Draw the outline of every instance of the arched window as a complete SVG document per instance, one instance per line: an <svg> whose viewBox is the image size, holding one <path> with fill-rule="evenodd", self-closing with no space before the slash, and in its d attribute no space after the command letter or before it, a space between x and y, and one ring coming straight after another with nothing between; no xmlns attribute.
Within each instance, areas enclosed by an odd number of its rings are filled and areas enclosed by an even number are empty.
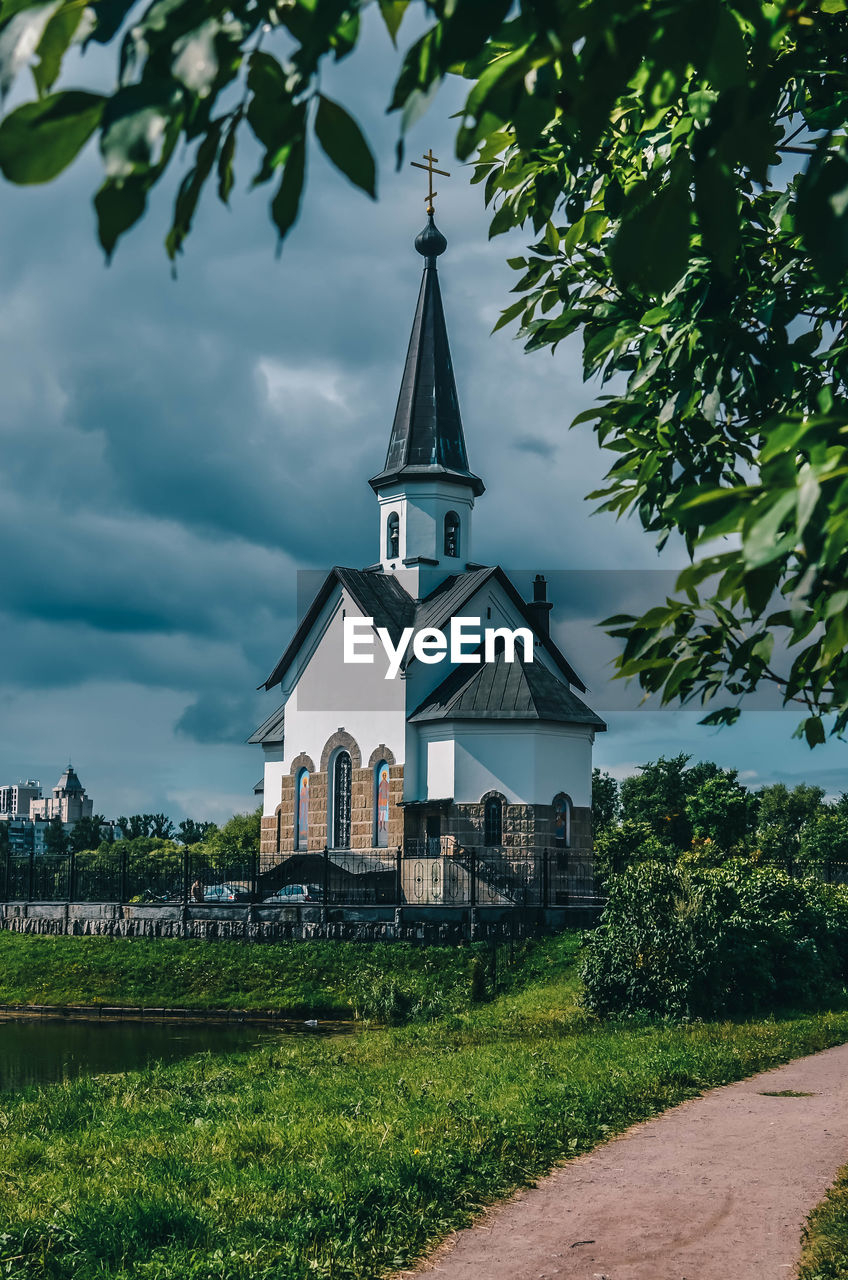
<svg viewBox="0 0 848 1280"><path fill-rule="evenodd" d="M331 815L332 816L331 847L338 849L346 849L350 847L351 822L351 789L352 767L350 754L345 750L341 750L335 756L332 766Z"/></svg>
<svg viewBox="0 0 848 1280"><path fill-rule="evenodd" d="M484 844L488 847L502 845L503 811L503 803L500 797L491 796L486 799L484 807Z"/></svg>
<svg viewBox="0 0 848 1280"><path fill-rule="evenodd" d="M294 849L299 850L306 850L308 846L309 802L309 771L303 767L298 773L296 785L294 833Z"/></svg>
<svg viewBox="0 0 848 1280"><path fill-rule="evenodd" d="M561 848L569 847L571 840L571 810L572 806L570 798L564 793L559 793L554 799L553 803L554 817L554 843Z"/></svg>
<svg viewBox="0 0 848 1280"><path fill-rule="evenodd" d="M395 559L399 557L399 517L397 512L392 512L389 516L387 521L386 552L387 559Z"/></svg>
<svg viewBox="0 0 848 1280"><path fill-rule="evenodd" d="M381 761L375 766L374 777L374 807L375 821L374 842L376 847L383 848L388 847L389 797L389 767L387 761Z"/></svg>
<svg viewBox="0 0 848 1280"><path fill-rule="evenodd" d="M456 512L451 511L445 516L444 525L444 556L454 558L458 558L460 554L460 519Z"/></svg>

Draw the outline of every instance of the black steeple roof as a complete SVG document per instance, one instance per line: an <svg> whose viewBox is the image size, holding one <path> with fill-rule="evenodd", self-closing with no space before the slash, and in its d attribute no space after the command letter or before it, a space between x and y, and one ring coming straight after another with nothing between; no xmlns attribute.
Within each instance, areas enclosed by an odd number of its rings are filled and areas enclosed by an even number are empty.
<svg viewBox="0 0 848 1280"><path fill-rule="evenodd" d="M430 214L427 227L416 237L415 248L425 259L425 266L384 470L369 481L373 489L378 490L390 483L412 479L438 479L470 486L477 497L484 491L483 483L469 468L437 271L436 260L448 245Z"/></svg>

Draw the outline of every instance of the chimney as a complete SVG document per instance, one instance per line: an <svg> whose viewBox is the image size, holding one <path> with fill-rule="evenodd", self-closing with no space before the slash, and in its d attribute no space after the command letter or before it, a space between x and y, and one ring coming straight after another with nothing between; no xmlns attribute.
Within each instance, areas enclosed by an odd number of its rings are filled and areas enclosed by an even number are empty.
<svg viewBox="0 0 848 1280"><path fill-rule="evenodd" d="M526 608L534 628L540 637L548 637L550 633L550 615L553 605L547 601L547 582L543 575L537 573L533 583L533 600L526 603Z"/></svg>

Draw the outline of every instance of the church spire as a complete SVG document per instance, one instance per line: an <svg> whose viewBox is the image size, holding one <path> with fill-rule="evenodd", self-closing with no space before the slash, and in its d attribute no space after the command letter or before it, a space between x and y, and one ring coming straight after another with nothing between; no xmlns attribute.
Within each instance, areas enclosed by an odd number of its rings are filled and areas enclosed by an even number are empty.
<svg viewBox="0 0 848 1280"><path fill-rule="evenodd" d="M448 242L436 226L430 209L427 225L415 240L415 248L426 260L384 470L369 481L376 492L390 485L415 480L443 482L468 486L477 497L484 491L484 484L469 468L437 271L437 259L446 249Z"/></svg>

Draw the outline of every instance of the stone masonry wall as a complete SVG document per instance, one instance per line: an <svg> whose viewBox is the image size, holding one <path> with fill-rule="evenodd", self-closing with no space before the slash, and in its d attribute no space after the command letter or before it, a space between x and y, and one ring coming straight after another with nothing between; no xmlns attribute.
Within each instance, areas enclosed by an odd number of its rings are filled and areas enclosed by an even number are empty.
<svg viewBox="0 0 848 1280"><path fill-rule="evenodd" d="M260 853L267 858L279 853L285 857L294 852L294 837L297 777L303 767L309 769L309 809L308 848L310 852L322 851L327 841L328 790L329 784L327 768L331 753L337 745L351 749L353 760L351 795L351 849L360 852L375 849L374 834L376 828L374 770L383 759L389 764L389 813L388 850L395 850L403 841L403 809L399 806L403 796L403 765L396 764L390 750L383 743L373 751L367 765L362 765L359 749L341 728L328 742L322 754L324 768L316 770L308 757L301 755L294 760L289 774L282 778L281 793L275 815L262 817Z"/></svg>
<svg viewBox="0 0 848 1280"><path fill-rule="evenodd" d="M351 908L241 906L229 908L194 906L147 907L111 904L16 903L0 905L0 929L21 934L191 939L215 942L250 942L329 939L363 941L403 941L427 944L458 944L472 940L494 941L545 936L567 929L595 927L599 917L599 907L573 907L556 910L447 909L379 908L370 912Z"/></svg>

